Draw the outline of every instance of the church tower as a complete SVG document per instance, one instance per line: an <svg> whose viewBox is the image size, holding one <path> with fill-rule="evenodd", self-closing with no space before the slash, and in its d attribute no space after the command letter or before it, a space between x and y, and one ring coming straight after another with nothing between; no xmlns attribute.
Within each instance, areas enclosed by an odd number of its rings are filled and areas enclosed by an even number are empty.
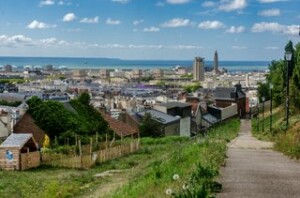
<svg viewBox="0 0 300 198"><path fill-rule="evenodd" d="M214 54L214 73L217 74L219 73L219 68L218 70L219 64L218 54L217 49Z"/></svg>

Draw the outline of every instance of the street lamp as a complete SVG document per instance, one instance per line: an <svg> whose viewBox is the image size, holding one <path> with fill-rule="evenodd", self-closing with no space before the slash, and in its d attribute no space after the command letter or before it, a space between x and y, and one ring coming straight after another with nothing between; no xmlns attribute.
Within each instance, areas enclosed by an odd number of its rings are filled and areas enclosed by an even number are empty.
<svg viewBox="0 0 300 198"><path fill-rule="evenodd" d="M286 94L286 129L288 129L289 121L288 123L289 117L289 61L291 61L292 56L292 52L290 51L286 51L285 53L285 57L287 64L286 80L287 81Z"/></svg>
<svg viewBox="0 0 300 198"><path fill-rule="evenodd" d="M272 129L272 93L273 85L274 84L270 83L270 132L273 136Z"/></svg>
<svg viewBox="0 0 300 198"><path fill-rule="evenodd" d="M263 105L263 110L262 108L263 113L263 117L262 126L262 130L264 133L264 106L265 98L263 95L262 99Z"/></svg>
<svg viewBox="0 0 300 198"><path fill-rule="evenodd" d="M257 131L259 131L259 101L257 101Z"/></svg>

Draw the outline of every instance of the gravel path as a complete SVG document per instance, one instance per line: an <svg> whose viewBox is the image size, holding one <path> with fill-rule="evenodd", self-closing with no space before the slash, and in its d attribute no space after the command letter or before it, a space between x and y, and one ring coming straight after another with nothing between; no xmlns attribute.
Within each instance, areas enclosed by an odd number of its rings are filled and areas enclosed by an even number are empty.
<svg viewBox="0 0 300 198"><path fill-rule="evenodd" d="M247 120L241 120L241 127L239 135L235 140L231 142L227 153L228 157L225 168L221 168L219 181L223 186L222 192L217 196L223 198L242 198L246 197L261 198L269 198L284 197L291 198L295 197L300 198L300 163L296 161L289 159L282 154L272 150L272 143L260 141L251 136L251 123Z"/></svg>

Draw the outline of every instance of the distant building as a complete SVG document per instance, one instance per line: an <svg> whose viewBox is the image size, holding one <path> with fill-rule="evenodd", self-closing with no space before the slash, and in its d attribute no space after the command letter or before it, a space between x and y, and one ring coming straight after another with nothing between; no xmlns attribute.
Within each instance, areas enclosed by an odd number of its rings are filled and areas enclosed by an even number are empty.
<svg viewBox="0 0 300 198"><path fill-rule="evenodd" d="M225 108L232 105L232 103L236 103L237 105L237 110L239 117L244 118L246 115L246 95L242 90L242 88L240 84L238 84L231 88L223 87L217 87L215 90L214 97L216 102L216 106L223 108Z"/></svg>
<svg viewBox="0 0 300 198"><path fill-rule="evenodd" d="M46 65L45 67L45 71L53 71L53 65Z"/></svg>
<svg viewBox="0 0 300 198"><path fill-rule="evenodd" d="M191 105L186 103L176 102L168 102L166 103L162 103L158 105L154 105L153 109L154 108L156 110L167 114L178 118L180 119L180 128L179 132L180 136L191 136Z"/></svg>
<svg viewBox="0 0 300 198"><path fill-rule="evenodd" d="M110 74L109 75L109 70L107 69L100 69L99 73L100 71L100 78L104 79L109 78Z"/></svg>
<svg viewBox="0 0 300 198"><path fill-rule="evenodd" d="M78 78L82 78L86 76L86 74L85 70L74 70L73 73L73 77Z"/></svg>
<svg viewBox="0 0 300 198"><path fill-rule="evenodd" d="M160 132L162 136L172 136L181 135L180 132L180 118L165 113L154 109L152 109L145 111L136 113L137 118L141 121L145 115L146 113L150 113L152 119L160 124Z"/></svg>
<svg viewBox="0 0 300 198"><path fill-rule="evenodd" d="M196 81L204 81L204 65L203 61L204 59L200 57L196 57L194 61L193 68L193 80Z"/></svg>
<svg viewBox="0 0 300 198"><path fill-rule="evenodd" d="M153 69L152 72L152 76L155 78L163 78L164 76L164 71L161 69Z"/></svg>
<svg viewBox="0 0 300 198"><path fill-rule="evenodd" d="M214 54L214 73L217 74L219 73L219 62L217 49Z"/></svg>
<svg viewBox="0 0 300 198"><path fill-rule="evenodd" d="M132 69L131 76L131 77L136 79L141 77L142 75L142 70L140 69L134 69L133 71Z"/></svg>
<svg viewBox="0 0 300 198"><path fill-rule="evenodd" d="M12 72L12 65L5 65L3 68L5 72Z"/></svg>

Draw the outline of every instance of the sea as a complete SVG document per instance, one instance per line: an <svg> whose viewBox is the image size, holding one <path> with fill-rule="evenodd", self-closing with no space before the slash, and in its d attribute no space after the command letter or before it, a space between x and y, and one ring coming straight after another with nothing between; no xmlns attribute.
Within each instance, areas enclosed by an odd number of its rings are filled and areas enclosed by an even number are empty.
<svg viewBox="0 0 300 198"><path fill-rule="evenodd" d="M54 68L61 69L138 69L153 69L157 68L166 69L171 69L177 66L187 67L191 67L193 64L193 60L127 60L107 58L81 58L47 57L0 57L0 67L9 64L16 68L20 69L26 66L28 67L37 68L42 67L46 65L53 65ZM242 72L261 71L265 71L268 69L269 61L219 61L219 69L225 69L229 72ZM206 68L209 68L213 66L213 61L205 61L204 63Z"/></svg>

